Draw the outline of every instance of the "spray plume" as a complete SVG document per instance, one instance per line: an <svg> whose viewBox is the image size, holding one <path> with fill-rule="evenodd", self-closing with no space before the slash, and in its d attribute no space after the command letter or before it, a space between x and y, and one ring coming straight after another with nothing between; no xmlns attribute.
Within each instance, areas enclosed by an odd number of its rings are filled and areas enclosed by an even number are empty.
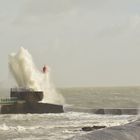
<svg viewBox="0 0 140 140"><path fill-rule="evenodd" d="M50 70L45 73L43 73L39 70L38 70L33 62L32 57L28 51L22 47L21 47L18 53L14 53L10 55L9 56L9 67L10 71L12 74L19 87L25 88L29 88L38 91L43 91L44 93L43 103L44 102L59 104L63 104L64 102L64 100L62 96L56 92L54 87L53 86L50 82Z"/></svg>

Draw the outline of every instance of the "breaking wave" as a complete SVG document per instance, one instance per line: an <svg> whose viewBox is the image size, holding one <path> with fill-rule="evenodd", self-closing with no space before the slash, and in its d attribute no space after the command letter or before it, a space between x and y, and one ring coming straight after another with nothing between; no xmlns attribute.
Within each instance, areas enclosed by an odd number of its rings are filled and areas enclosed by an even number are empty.
<svg viewBox="0 0 140 140"><path fill-rule="evenodd" d="M59 94L58 94L50 81L50 70L45 73L44 73L37 69L37 68L33 62L32 56L30 54L27 50L22 47L21 47L19 51L20 52L14 53L13 52L10 56L9 54L9 67L10 71L12 74L18 86L19 87L26 88L30 88L34 90L41 91L45 92L44 93L44 97L43 102L53 103L58 104L63 104L64 102L64 98Z"/></svg>

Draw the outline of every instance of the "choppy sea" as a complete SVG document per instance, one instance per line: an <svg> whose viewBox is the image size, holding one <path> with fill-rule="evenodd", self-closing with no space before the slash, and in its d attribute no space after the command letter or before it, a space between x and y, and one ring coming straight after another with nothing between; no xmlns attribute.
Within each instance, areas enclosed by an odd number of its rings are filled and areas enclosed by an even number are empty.
<svg viewBox="0 0 140 140"><path fill-rule="evenodd" d="M0 140L64 140L72 137L78 134L83 134L88 132L81 131L81 128L85 126L102 125L109 127L128 123L135 120L139 116L131 115L96 115L89 111L95 108L139 108L140 104L140 87L96 87L92 88L65 88L56 90L63 95L66 101L64 108L65 112L58 114L10 114L12 115L6 114L4 115L0 114ZM3 97L6 91L2 90L0 95Z"/></svg>

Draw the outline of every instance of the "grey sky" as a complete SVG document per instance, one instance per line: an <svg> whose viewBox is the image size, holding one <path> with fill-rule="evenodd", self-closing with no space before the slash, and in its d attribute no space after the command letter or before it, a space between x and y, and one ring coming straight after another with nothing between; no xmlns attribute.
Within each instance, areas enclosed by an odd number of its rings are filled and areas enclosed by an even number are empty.
<svg viewBox="0 0 140 140"><path fill-rule="evenodd" d="M8 65L7 67L9 53L17 51L20 46L22 46L27 49L33 55L34 61L40 70L45 63L51 66L53 79L56 86L113 86L140 85L140 38L139 40L140 32L140 0L71 0L6 0L4 1L0 0L0 44L1 48L0 55L1 56L0 63L1 67L0 72L1 81L5 81L9 78Z"/></svg>

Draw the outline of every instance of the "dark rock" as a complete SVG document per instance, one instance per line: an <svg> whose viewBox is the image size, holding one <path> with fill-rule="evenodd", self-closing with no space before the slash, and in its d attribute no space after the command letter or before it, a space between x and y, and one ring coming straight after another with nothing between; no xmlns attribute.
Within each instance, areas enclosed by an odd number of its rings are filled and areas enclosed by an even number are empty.
<svg viewBox="0 0 140 140"><path fill-rule="evenodd" d="M92 127L83 127L82 130L85 131L91 131L104 128L107 126L94 126Z"/></svg>
<svg viewBox="0 0 140 140"><path fill-rule="evenodd" d="M101 129L107 127L105 126L94 126L91 128L97 129Z"/></svg>
<svg viewBox="0 0 140 140"><path fill-rule="evenodd" d="M93 127L83 127L82 130L85 131L92 131L93 129Z"/></svg>

